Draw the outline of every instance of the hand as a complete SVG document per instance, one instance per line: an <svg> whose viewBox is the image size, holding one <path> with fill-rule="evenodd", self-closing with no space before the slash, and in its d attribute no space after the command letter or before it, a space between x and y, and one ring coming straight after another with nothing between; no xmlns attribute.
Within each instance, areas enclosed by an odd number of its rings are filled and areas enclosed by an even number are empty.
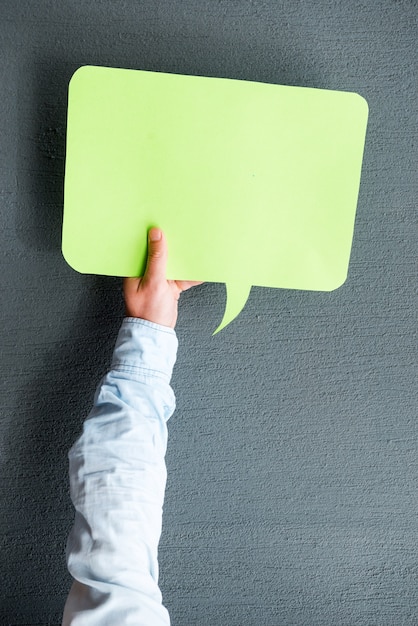
<svg viewBox="0 0 418 626"><path fill-rule="evenodd" d="M166 280L166 265L168 253L166 240L163 232L157 228L151 228L148 234L148 255L145 273L142 278L125 278L123 283L126 313L130 317L136 317L169 327L174 329L177 319L179 297L182 292L196 285L202 284L199 282Z"/></svg>

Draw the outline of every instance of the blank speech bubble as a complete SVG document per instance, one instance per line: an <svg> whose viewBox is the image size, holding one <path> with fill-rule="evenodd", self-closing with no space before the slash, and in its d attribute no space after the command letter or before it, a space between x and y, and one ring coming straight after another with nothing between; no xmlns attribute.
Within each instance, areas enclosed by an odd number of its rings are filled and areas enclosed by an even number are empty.
<svg viewBox="0 0 418 626"><path fill-rule="evenodd" d="M339 287L347 277L357 203L368 112L366 100L354 93L233 80L91 66L83 66L74 73L69 88L62 252L68 263L81 273L121 276L142 276L145 267L148 229L156 225L164 230L169 246L167 278L227 283L227 304L223 320L215 333L225 327L243 309L252 285L295 289L329 291Z"/></svg>

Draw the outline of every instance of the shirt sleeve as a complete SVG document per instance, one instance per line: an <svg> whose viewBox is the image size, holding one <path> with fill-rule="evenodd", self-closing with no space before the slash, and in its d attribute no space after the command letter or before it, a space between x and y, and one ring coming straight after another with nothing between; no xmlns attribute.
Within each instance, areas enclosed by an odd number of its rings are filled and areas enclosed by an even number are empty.
<svg viewBox="0 0 418 626"><path fill-rule="evenodd" d="M135 318L125 318L118 335L110 371L102 380L95 394L93 407L84 424L83 432L69 452L70 493L75 509L75 521L67 542L67 566L74 580L64 608L62 626L108 626L123 625L166 626L170 624L168 611L163 605L159 587L157 554L162 522L162 511L166 481L165 455L167 444L167 421L174 411L175 400L170 381L177 350L177 337L173 329Z"/></svg>

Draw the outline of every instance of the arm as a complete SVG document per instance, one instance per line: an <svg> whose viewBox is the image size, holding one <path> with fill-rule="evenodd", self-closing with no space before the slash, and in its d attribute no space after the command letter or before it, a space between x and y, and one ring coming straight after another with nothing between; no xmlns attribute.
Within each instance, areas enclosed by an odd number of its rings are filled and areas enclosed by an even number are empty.
<svg viewBox="0 0 418 626"><path fill-rule="evenodd" d="M170 623L168 612L163 605L158 583L158 544L161 532L162 510L166 479L165 455L167 442L166 422L174 411L175 399L169 383L176 356L177 340L174 329L177 316L177 302L181 291L193 284L165 280L166 244L160 230L161 237L155 241L149 240L149 255L147 269L143 279L125 279L126 317L119 332L111 368L96 390L93 408L85 422L83 432L69 452L71 497L76 511L75 521L67 543L67 563L74 580L64 609L63 626L103 626L131 624L149 626L166 625Z"/></svg>
<svg viewBox="0 0 418 626"><path fill-rule="evenodd" d="M101 382L95 396L93 408L84 425L83 433L69 452L71 497L76 511L75 522L67 544L67 567L75 579L65 606L63 624L83 625L132 624L156 625L169 624L168 614L162 603L158 582L157 548L160 534L166 475L164 456L167 442L166 421L174 411L175 401L169 383L177 347L176 333L169 328L128 317L123 322L118 336L111 369Z"/></svg>

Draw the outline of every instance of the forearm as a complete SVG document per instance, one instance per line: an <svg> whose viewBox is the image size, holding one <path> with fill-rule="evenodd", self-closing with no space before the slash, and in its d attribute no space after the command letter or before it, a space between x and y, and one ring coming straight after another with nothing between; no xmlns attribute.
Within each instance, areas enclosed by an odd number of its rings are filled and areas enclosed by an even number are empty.
<svg viewBox="0 0 418 626"><path fill-rule="evenodd" d="M174 410L174 395L169 384L176 354L177 340L173 330L128 317L123 322L115 349L111 370L103 379L96 393L93 408L84 425L83 433L69 452L71 495L76 511L75 523L68 541L67 552L68 568L75 580L66 603L63 624L82 625L131 624L169 624L168 614L162 603L158 582L157 550L161 531L162 510L166 478L165 457L167 441L166 422Z"/></svg>

